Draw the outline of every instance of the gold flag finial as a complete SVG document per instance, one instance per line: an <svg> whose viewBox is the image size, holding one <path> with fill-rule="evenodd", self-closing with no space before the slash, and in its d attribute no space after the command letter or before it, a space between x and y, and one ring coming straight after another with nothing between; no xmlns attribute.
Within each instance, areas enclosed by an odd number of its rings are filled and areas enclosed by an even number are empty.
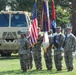
<svg viewBox="0 0 76 75"><path fill-rule="evenodd" d="M37 0L34 1L37 2Z"/></svg>
<svg viewBox="0 0 76 75"><path fill-rule="evenodd" d="M51 0L53 1L55 0Z"/></svg>

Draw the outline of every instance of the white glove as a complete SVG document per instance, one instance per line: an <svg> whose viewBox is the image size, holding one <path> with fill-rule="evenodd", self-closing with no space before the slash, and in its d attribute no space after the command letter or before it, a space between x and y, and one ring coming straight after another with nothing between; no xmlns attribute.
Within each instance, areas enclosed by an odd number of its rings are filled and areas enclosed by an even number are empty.
<svg viewBox="0 0 76 75"><path fill-rule="evenodd" d="M65 48L61 47L61 50L64 51L64 49Z"/></svg>
<svg viewBox="0 0 76 75"><path fill-rule="evenodd" d="M56 43L58 43L58 41L56 39Z"/></svg>
<svg viewBox="0 0 76 75"><path fill-rule="evenodd" d="M76 53L74 57L75 57L76 60Z"/></svg>
<svg viewBox="0 0 76 75"><path fill-rule="evenodd" d="M75 52L72 52L72 55L75 56Z"/></svg>
<svg viewBox="0 0 76 75"><path fill-rule="evenodd" d="M32 51L31 52L32 54Z"/></svg>

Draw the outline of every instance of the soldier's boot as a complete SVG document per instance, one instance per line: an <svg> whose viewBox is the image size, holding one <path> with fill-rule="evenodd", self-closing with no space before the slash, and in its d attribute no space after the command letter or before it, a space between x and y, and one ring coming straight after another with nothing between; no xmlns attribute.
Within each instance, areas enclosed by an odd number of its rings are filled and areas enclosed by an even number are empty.
<svg viewBox="0 0 76 75"><path fill-rule="evenodd" d="M26 72L27 71L27 67L23 67L23 72Z"/></svg>
<svg viewBox="0 0 76 75"><path fill-rule="evenodd" d="M29 65L28 63L27 69L29 69Z"/></svg>
<svg viewBox="0 0 76 75"><path fill-rule="evenodd" d="M32 69L33 65L34 64L30 63L30 69Z"/></svg>
<svg viewBox="0 0 76 75"><path fill-rule="evenodd" d="M36 67L36 71L37 70L40 68Z"/></svg>
<svg viewBox="0 0 76 75"><path fill-rule="evenodd" d="M36 67L36 70L41 70L43 68L41 67Z"/></svg>
<svg viewBox="0 0 76 75"><path fill-rule="evenodd" d="M52 68L48 67L47 70L52 70Z"/></svg>
<svg viewBox="0 0 76 75"><path fill-rule="evenodd" d="M68 66L67 71L70 71L70 68Z"/></svg>
<svg viewBox="0 0 76 75"><path fill-rule="evenodd" d="M74 70L73 69L73 67L70 67L70 71Z"/></svg>
<svg viewBox="0 0 76 75"><path fill-rule="evenodd" d="M23 70L23 67L21 67L21 70Z"/></svg>
<svg viewBox="0 0 76 75"><path fill-rule="evenodd" d="M42 67L38 68L41 70L42 70Z"/></svg>
<svg viewBox="0 0 76 75"><path fill-rule="evenodd" d="M27 72L27 70L23 70L23 72Z"/></svg>
<svg viewBox="0 0 76 75"><path fill-rule="evenodd" d="M57 68L57 71L61 71L63 69L61 68Z"/></svg>
<svg viewBox="0 0 76 75"><path fill-rule="evenodd" d="M29 69L32 69L32 66L30 66Z"/></svg>
<svg viewBox="0 0 76 75"><path fill-rule="evenodd" d="M25 70L24 68L23 71L24 72L28 71L26 70L28 69Z"/></svg>
<svg viewBox="0 0 76 75"><path fill-rule="evenodd" d="M68 71L71 71L71 67L68 67Z"/></svg>

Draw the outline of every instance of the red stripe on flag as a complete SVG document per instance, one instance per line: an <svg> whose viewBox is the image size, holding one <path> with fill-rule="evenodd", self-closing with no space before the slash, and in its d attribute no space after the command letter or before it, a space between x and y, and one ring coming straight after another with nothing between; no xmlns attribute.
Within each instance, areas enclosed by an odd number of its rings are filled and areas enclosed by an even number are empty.
<svg viewBox="0 0 76 75"><path fill-rule="evenodd" d="M55 5L54 0L52 0L52 20L56 19L56 16L55 7L54 3Z"/></svg>
<svg viewBox="0 0 76 75"><path fill-rule="evenodd" d="M37 6L35 1L33 8L32 19L32 23L30 31L30 40L31 46L35 44L36 42L37 44L38 34L37 29L38 25L37 20Z"/></svg>
<svg viewBox="0 0 76 75"><path fill-rule="evenodd" d="M31 31L30 32L30 36L31 42L30 40L32 46L34 44L37 43L38 36L37 29L37 25L38 27L37 23L37 19L35 18L32 22Z"/></svg>

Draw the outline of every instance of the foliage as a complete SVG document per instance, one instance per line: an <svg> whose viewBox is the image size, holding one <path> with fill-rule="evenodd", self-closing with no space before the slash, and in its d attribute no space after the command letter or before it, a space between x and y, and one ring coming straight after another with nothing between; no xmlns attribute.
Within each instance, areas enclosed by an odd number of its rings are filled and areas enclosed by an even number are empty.
<svg viewBox="0 0 76 75"><path fill-rule="evenodd" d="M60 26L65 27L67 24L68 23L72 22L71 21L72 12L75 12L75 9L72 8L72 2L76 2L76 0L54 0L55 4L56 12L56 19L57 25L62 25ZM35 0L29 0L31 1L27 0L12 0L8 2L7 0L0 0L0 10L5 10L5 8L7 4L11 6L12 8L12 10L23 11L27 11L32 12L33 5ZM41 14L40 16L41 12L42 2L44 0L37 0L37 7L38 17L38 21L40 25L40 18ZM51 7L52 3L51 5L52 0L48 0L49 2L49 6L50 20L51 18Z"/></svg>
<svg viewBox="0 0 76 75"><path fill-rule="evenodd" d="M6 3L6 1L4 0L0 0L0 10L4 10Z"/></svg>
<svg viewBox="0 0 76 75"><path fill-rule="evenodd" d="M67 10L61 8L63 7L57 6L57 7L56 11L57 17L57 23L58 25L64 27L62 28L66 27L67 23L71 22L70 21L70 17L72 15L68 12L67 11Z"/></svg>
<svg viewBox="0 0 76 75"><path fill-rule="evenodd" d="M71 18L70 20L71 16L71 7L70 3L72 3L68 0L54 0L55 4L56 16L56 21L57 25L61 26L62 28L66 27L67 24L71 22ZM50 7L50 9L51 9L51 8Z"/></svg>
<svg viewBox="0 0 76 75"><path fill-rule="evenodd" d="M31 11L33 7L34 0L29 0L31 1L27 0L16 0L17 4L16 8L17 6L16 10L25 11Z"/></svg>

